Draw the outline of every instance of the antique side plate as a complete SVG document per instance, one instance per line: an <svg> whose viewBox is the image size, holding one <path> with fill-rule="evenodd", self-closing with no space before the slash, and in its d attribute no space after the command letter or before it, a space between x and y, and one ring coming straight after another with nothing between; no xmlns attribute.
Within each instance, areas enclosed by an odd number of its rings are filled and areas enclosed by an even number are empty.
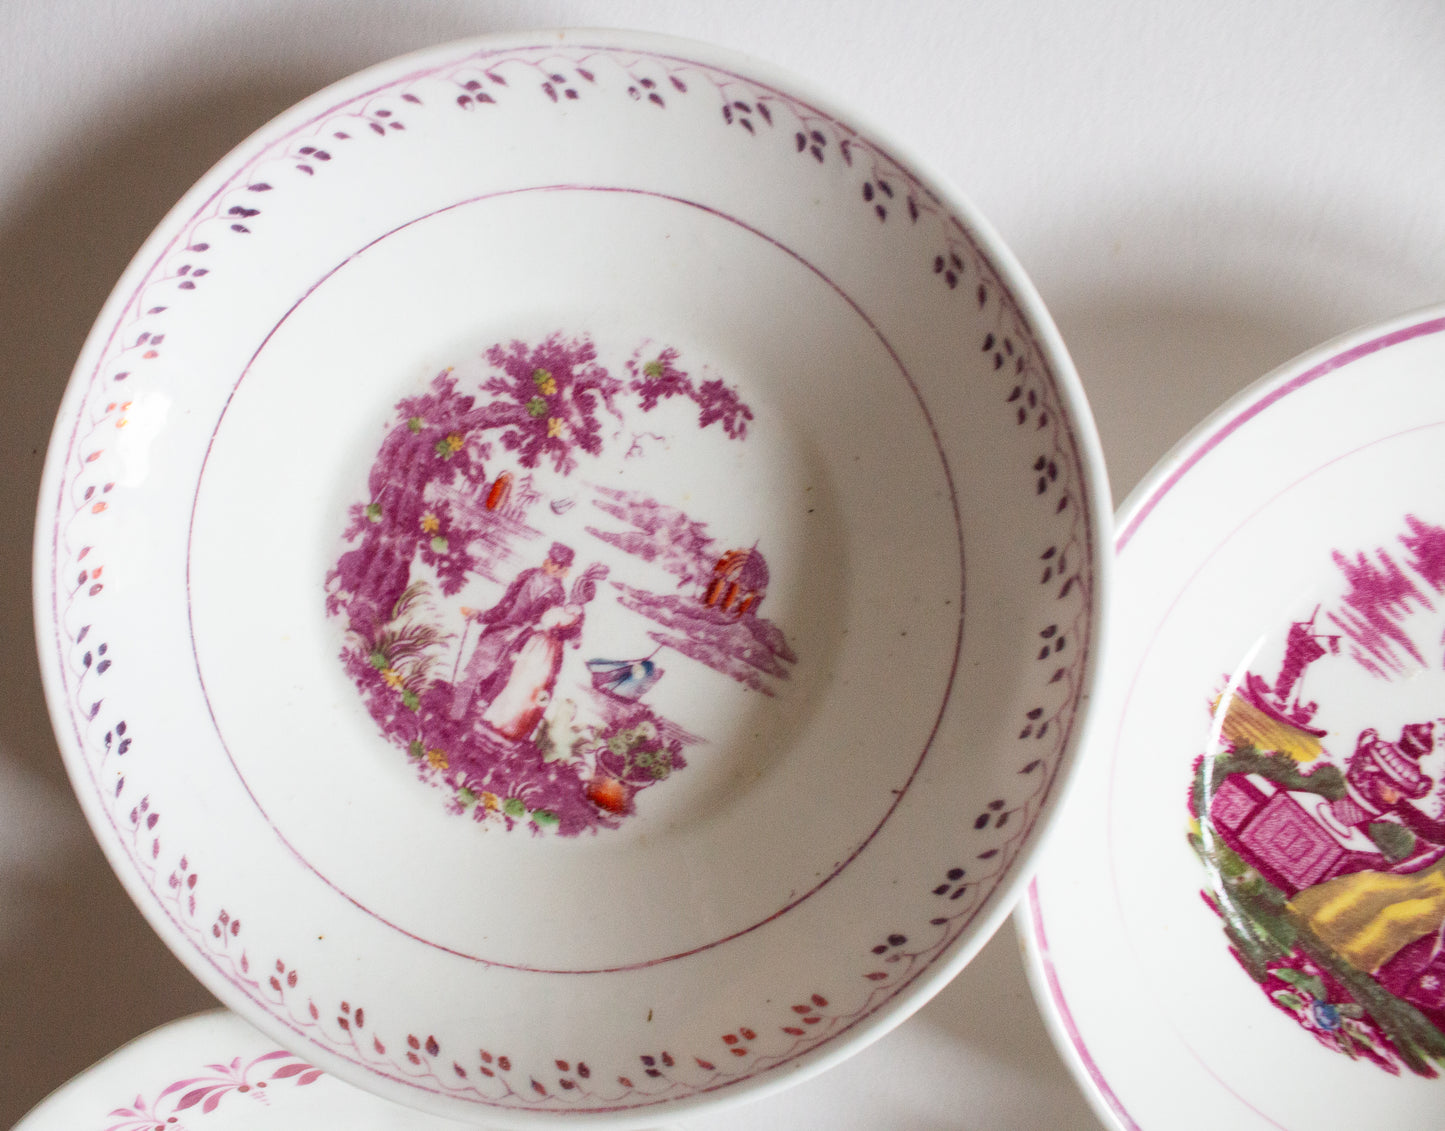
<svg viewBox="0 0 1445 1131"><path fill-rule="evenodd" d="M1445 1056L1445 506L1438 485L1445 466L1445 311L1436 309L1356 332L1292 362L1236 398L1174 450L1127 500L1117 522L1118 581L1131 598L1113 617L1115 653L1078 791L1017 917L1037 993L1060 1047L1103 1118L1116 1127L1438 1127Z"/></svg>
<svg viewBox="0 0 1445 1131"><path fill-rule="evenodd" d="M1102 464L1077 379L1040 303L997 240L950 191L872 131L763 66L695 45L617 32L553 32L453 44L383 65L314 96L242 144L182 201L139 254L95 326L62 407L40 499L36 589L40 648L50 704L76 790L118 873L166 941L219 996L278 1041L340 1076L433 1111L505 1125L587 1112L596 1122L738 1098L824 1066L908 1015L968 959L1002 918L1066 779L1093 677L1104 583Z"/></svg>
<svg viewBox="0 0 1445 1131"><path fill-rule="evenodd" d="M457 1131L459 1123L410 1110L337 1080L276 1043L227 1010L217 1010L174 1021L128 1043L55 1091L18 1123L13 1131L153 1131L157 1128L187 1127L200 1131L313 1131L317 1126L336 1125L355 1131Z"/></svg>

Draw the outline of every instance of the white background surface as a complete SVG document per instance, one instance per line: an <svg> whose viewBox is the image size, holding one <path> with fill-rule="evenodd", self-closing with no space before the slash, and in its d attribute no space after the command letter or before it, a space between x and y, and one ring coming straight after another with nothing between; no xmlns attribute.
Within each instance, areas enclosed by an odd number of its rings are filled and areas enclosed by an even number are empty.
<svg viewBox="0 0 1445 1131"><path fill-rule="evenodd" d="M1237 389L1297 352L1354 326L1445 298L1445 6L1425 0L1157 3L1146 0L1017 0L1013 2L813 0L493 0L0 0L0 505L0 1126L7 1127L47 1092L124 1040L212 1001L154 938L107 869L72 799L46 718L33 651L28 576L34 500L52 415L86 330L132 252L193 180L242 138L292 102L351 71L413 48L481 32L560 24L630 26L712 40L786 66L859 108L962 187L1011 245L1052 309L1092 398L1118 499L1192 425ZM1034 1010L1011 933L1006 931L930 1006L860 1056L794 1090L727 1115L689 1123L688 1130L1093 1128L1096 1124L1057 1057Z"/></svg>

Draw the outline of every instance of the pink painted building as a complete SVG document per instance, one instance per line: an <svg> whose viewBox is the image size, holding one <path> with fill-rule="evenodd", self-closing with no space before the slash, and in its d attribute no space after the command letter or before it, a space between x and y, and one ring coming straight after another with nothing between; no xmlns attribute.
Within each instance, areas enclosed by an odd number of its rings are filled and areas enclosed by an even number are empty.
<svg viewBox="0 0 1445 1131"><path fill-rule="evenodd" d="M1314 884L1364 868L1389 868L1389 862L1367 836L1355 828L1339 825L1330 812L1331 803L1315 793L1287 791L1259 776L1236 773L1224 778L1210 805L1210 821L1217 835L1248 864L1289 897Z"/></svg>

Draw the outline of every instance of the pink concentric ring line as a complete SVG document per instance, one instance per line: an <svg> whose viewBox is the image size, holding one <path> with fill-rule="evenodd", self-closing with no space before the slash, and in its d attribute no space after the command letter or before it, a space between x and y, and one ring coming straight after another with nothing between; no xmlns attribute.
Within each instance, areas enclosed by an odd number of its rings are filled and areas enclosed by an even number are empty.
<svg viewBox="0 0 1445 1131"><path fill-rule="evenodd" d="M1027 897L1029 912L1029 928L1033 935L1048 989L1057 1010L1059 1020L1082 1066L1099 1094L1127 1131L1143 1131L1129 1114L1091 1054L1075 1021L1062 988L1049 946L1038 890L1037 879L1030 881Z"/></svg>
<svg viewBox="0 0 1445 1131"><path fill-rule="evenodd" d="M1194 466L1226 439L1250 420L1281 400L1318 379L1357 360L1406 341L1445 330L1445 318L1435 318L1411 325L1365 341L1328 358L1280 386L1272 389L1238 412L1181 460L1178 467L1138 504L1132 515L1116 534L1115 549L1117 554L1123 551L1141 524L1163 499Z"/></svg>
<svg viewBox="0 0 1445 1131"><path fill-rule="evenodd" d="M193 661L211 722L232 769L258 812L296 861L364 914L409 939L452 956L488 966L541 974L605 974L643 969L697 954L747 935L793 910L837 878L868 848L905 798L935 741L956 684L966 617L966 572L962 526L956 485L931 412L901 357L865 310L834 280L795 249L737 217L699 202L644 189L601 185L557 184L503 190L462 200L417 217L375 238L326 272L301 295L263 339L236 380L213 429L193 496L187 554L187 604ZM767 916L713 940L672 953L630 963L594 968L556 968L504 962L468 953L424 937L385 917L346 891L299 851L268 813L237 763L213 710L198 652L190 599L191 552L196 508L212 449L236 393L270 340L315 291L350 263L393 236L438 215L489 200L541 192L591 192L652 198L692 209L734 225L774 247L815 275L841 298L879 341L908 387L925 421L948 486L960 572L959 619L942 698L919 754L903 783L896 789L881 819L822 879Z"/></svg>
<svg viewBox="0 0 1445 1131"><path fill-rule="evenodd" d="M1273 406L1316 381L1355 362L1395 346L1445 331L1445 317L1435 317L1406 325L1359 342L1330 355L1289 380L1276 385L1266 376L1249 402L1231 412L1203 438L1190 446L1186 455L1178 456L1178 466L1138 500L1125 505L1131 512L1118 528L1115 539L1115 554L1120 557L1150 515L1197 465L1241 428ZM1045 984L1059 1023L1080 1066L1087 1075L1097 1095L1128 1131L1141 1131L1099 1066L1070 1009L1045 928L1037 878L1030 881L1027 897L1029 929ZM1200 1065L1233 1095L1233 1090L1205 1063ZM1237 1097L1266 1121L1277 1127L1282 1126L1241 1098Z"/></svg>

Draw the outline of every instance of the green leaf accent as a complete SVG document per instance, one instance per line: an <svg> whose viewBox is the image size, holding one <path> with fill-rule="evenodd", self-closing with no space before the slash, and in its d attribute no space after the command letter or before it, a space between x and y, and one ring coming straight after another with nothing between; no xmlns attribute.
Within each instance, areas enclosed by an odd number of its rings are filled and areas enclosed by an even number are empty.
<svg viewBox="0 0 1445 1131"><path fill-rule="evenodd" d="M445 438L437 441L434 447L434 451L441 457L446 460L450 460L454 454L453 450Z"/></svg>
<svg viewBox="0 0 1445 1131"><path fill-rule="evenodd" d="M530 815L533 822L538 826L544 828L554 828L559 824L560 820L557 814L545 809L538 809L532 811Z"/></svg>
<svg viewBox="0 0 1445 1131"><path fill-rule="evenodd" d="M409 745L408 751L411 757L416 758L421 758L425 752L424 746L420 739L412 739Z"/></svg>
<svg viewBox="0 0 1445 1131"><path fill-rule="evenodd" d="M375 650L369 654L368 660L371 665L378 670L385 670L390 666L388 657L383 651Z"/></svg>
<svg viewBox="0 0 1445 1131"><path fill-rule="evenodd" d="M654 359L644 364L642 370L645 377L649 379L656 379L662 377L664 372L664 367L661 359Z"/></svg>
<svg viewBox="0 0 1445 1131"><path fill-rule="evenodd" d="M1291 984L1317 1001L1326 1001L1328 996L1327 990L1322 979L1291 968L1280 968L1273 971L1274 975L1281 980Z"/></svg>
<svg viewBox="0 0 1445 1131"><path fill-rule="evenodd" d="M544 368L538 368L533 371L532 378L535 385L540 388L552 377L551 372Z"/></svg>
<svg viewBox="0 0 1445 1131"><path fill-rule="evenodd" d="M478 800L478 795L466 786L458 787L457 796L458 801L467 809L475 805Z"/></svg>
<svg viewBox="0 0 1445 1131"><path fill-rule="evenodd" d="M1216 855L1217 863L1221 874L1227 877L1236 878L1243 876L1249 871L1249 866L1234 852L1226 847L1222 846Z"/></svg>
<svg viewBox="0 0 1445 1131"><path fill-rule="evenodd" d="M1388 821L1375 821L1368 824L1365 831L1370 838L1391 863L1396 863L1410 856L1415 850L1416 838L1412 831L1399 824Z"/></svg>
<svg viewBox="0 0 1445 1131"><path fill-rule="evenodd" d="M1235 954L1252 978L1263 986L1272 974L1320 1000L1328 1000L1324 979L1277 966L1294 955L1304 955L1343 988L1336 1005L1342 1018L1373 1022L1411 1071L1433 1077L1445 1060L1445 1035L1421 1012L1380 985L1372 975L1356 970L1290 911L1284 892L1250 870L1210 830L1207 801L1229 773L1256 773L1285 788L1314 793L1331 801L1345 795L1344 774L1334 765L1324 765L1304 775L1290 758L1263 754L1249 746L1198 762L1190 801L1203 835L1190 833L1188 840L1212 877L1202 894L1223 920L1224 932ZM1335 1030L1339 1050L1356 1057L1360 1048L1377 1047L1365 1032ZM1301 994L1281 989L1270 995L1289 1009L1304 1005ZM1397 832L1375 832L1387 841L1399 839Z"/></svg>
<svg viewBox="0 0 1445 1131"><path fill-rule="evenodd" d="M506 799L502 805L502 809L505 814L514 818L520 818L526 814L526 806L522 800L514 797Z"/></svg>
<svg viewBox="0 0 1445 1131"><path fill-rule="evenodd" d="M1278 955L1273 948L1265 945L1250 931L1240 929L1236 924L1226 921L1224 931L1236 954L1253 980L1263 985L1269 977L1268 962L1285 956Z"/></svg>
<svg viewBox="0 0 1445 1131"><path fill-rule="evenodd" d="M1432 1074L1428 1061L1445 1062L1445 1036L1419 1011L1378 984L1372 976L1356 970L1309 930L1302 926L1299 940L1300 948L1342 985L1346 991L1380 1027L1413 1071L1426 1075Z"/></svg>
<svg viewBox="0 0 1445 1131"><path fill-rule="evenodd" d="M431 548L438 553L445 553L448 549L449 543L445 537L439 535L431 538Z"/></svg>
<svg viewBox="0 0 1445 1131"><path fill-rule="evenodd" d="M409 689L402 691L402 702L409 710L416 711L419 709L419 699L415 692Z"/></svg>
<svg viewBox="0 0 1445 1131"><path fill-rule="evenodd" d="M1222 753L1201 763L1192 789L1191 802L1196 815L1206 815L1204 772L1207 763L1209 770L1208 794L1211 798L1227 776L1234 773L1255 773L1285 789L1314 793L1332 801L1341 799L1347 794L1343 773L1333 764L1322 765L1308 774L1301 773L1297 765L1288 756L1263 754L1252 746L1244 745L1229 753Z"/></svg>
<svg viewBox="0 0 1445 1131"><path fill-rule="evenodd" d="M656 751L646 750L640 750L636 752L634 759L635 766L646 771L655 780L663 780L669 776L672 770L671 755L666 749Z"/></svg>
<svg viewBox="0 0 1445 1131"><path fill-rule="evenodd" d="M526 411L534 418L539 418L546 415L548 411L547 404L544 398L538 396L530 399L526 404Z"/></svg>
<svg viewBox="0 0 1445 1131"><path fill-rule="evenodd" d="M411 416L407 423L411 432L415 433L419 433L423 426L422 418L418 416Z"/></svg>
<svg viewBox="0 0 1445 1131"><path fill-rule="evenodd" d="M380 522L382 515L382 511L379 503L373 502L365 506L365 514L368 520L372 522Z"/></svg>

